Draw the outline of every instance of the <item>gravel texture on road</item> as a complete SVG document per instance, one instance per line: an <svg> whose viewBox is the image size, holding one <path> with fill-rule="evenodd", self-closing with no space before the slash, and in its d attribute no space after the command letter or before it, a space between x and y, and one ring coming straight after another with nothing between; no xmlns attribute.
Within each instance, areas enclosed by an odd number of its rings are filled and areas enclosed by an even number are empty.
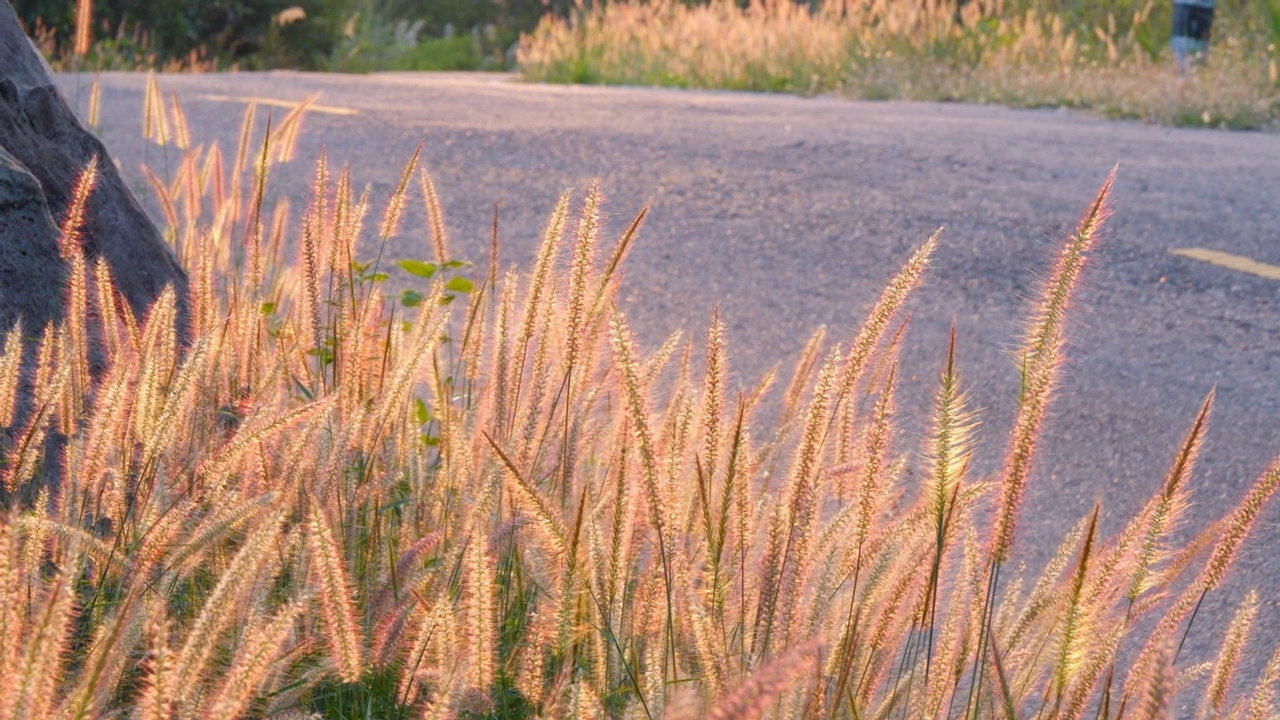
<svg viewBox="0 0 1280 720"><path fill-rule="evenodd" d="M275 169L275 196L304 204L313 161L323 145L335 166L350 162L359 183L371 183L378 213L415 145L425 140L423 157L439 189L458 258L484 260L494 202L500 202L503 261L527 266L558 194L600 180L613 237L644 204L652 209L626 270L623 306L643 345L653 349L672 331L683 328L700 345L714 306L727 320L734 378L747 387L777 362L787 370L816 325L826 324L837 341L849 339L882 285L933 230L944 226L943 242L925 284L914 298L901 371L905 425L918 430L945 356L948 328L956 324L959 365L982 417L979 469L992 472L1003 452L1019 388L1015 348L1021 322L1056 245L1116 163L1115 214L1085 276L1074 316L1070 357L1025 503L1019 541L1034 567L1096 500L1103 502L1103 530L1113 532L1155 492L1203 396L1216 386L1217 401L1187 527L1197 529L1229 510L1280 449L1280 282L1170 254L1172 248L1205 247L1280 266L1280 135L1166 128L1097 119L1068 112L710 92L533 85L503 75L393 74L362 76L271 73L163 76L160 87L180 97L198 143L216 140L232 153L245 103L212 96L299 100L319 91L322 105L356 110L356 114L310 113L296 161ZM1217 647L1215 633L1248 587L1259 587L1264 602L1256 625L1265 644L1280 642L1280 511L1264 514L1226 589L1210 596L1189 642L1194 649ZM144 76L103 74L102 137L131 179L144 159L160 172L177 156L140 140ZM431 250L416 202L403 233L388 250L393 258L428 258ZM92 77L65 76L64 88L84 104ZM896 449L916 454L919 436L907 434Z"/></svg>

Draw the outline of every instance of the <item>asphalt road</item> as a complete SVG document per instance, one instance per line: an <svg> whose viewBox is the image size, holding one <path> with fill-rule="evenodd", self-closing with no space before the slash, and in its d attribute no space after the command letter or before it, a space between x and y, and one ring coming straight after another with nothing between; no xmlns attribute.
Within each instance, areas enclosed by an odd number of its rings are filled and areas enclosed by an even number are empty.
<svg viewBox="0 0 1280 720"><path fill-rule="evenodd" d="M1069 363L1026 502L1019 539L1035 559L1100 499L1106 530L1114 530L1156 490L1204 394L1217 387L1216 409L1197 479L1192 528L1228 511L1280 450L1280 281L1171 254L1171 248L1205 248L1280 266L1280 135L1162 128L1065 113L940 104L868 103L752 94L530 85L502 76L389 74L362 77L274 73L165 76L161 87L180 96L197 141L217 140L232 152L247 97L294 101L320 91L322 105L354 113L309 113L297 161L275 170L277 195L303 200L313 160L322 146L385 199L418 141L441 194L457 256L483 259L494 201L500 201L505 259L526 265L558 194L599 179L608 197L609 229L616 234L643 204L652 210L627 269L623 305L642 342L651 348L679 327L701 336L714 305L728 322L732 364L738 381L749 386L776 362L791 363L813 328L822 323L847 340L887 278L935 228L946 226L934 269L914 300L912 325L903 352L904 403L913 427L935 384L952 321L959 331L959 364L983 418L979 466L991 470L1003 452L1019 384L1010 350L1057 239L1073 223L1111 167L1119 162L1115 213L1077 303ZM1263 590L1258 632L1269 647L1280 641L1280 511L1266 512L1225 590L1207 600L1205 612L1221 620L1249 586ZM103 75L102 137L130 178L143 158L159 167L164 153L140 140L144 76ZM416 203L405 233L390 250L396 258L430 256ZM90 79L65 76L66 91L84 100ZM1205 621L1190 642L1201 648L1219 641ZM1256 668L1269 653L1251 652Z"/></svg>

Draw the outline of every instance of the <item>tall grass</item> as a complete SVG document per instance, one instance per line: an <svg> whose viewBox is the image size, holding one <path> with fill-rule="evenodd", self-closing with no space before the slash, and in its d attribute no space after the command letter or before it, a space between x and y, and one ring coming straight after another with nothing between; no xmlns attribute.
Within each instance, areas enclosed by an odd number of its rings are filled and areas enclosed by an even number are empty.
<svg viewBox="0 0 1280 720"><path fill-rule="evenodd" d="M1097 2L1065 4L1057 13L1038 4L973 1L966 3L888 0L804 4L753 0L744 7L730 0L693 4L669 0L600 3L582 7L568 19L549 16L520 44L519 67L525 78L558 82L608 83L838 94L867 99L949 100L1029 106L1089 107L1107 115L1178 124L1224 124L1236 127L1274 126L1280 119L1280 53L1280 7L1270 0L1256 0L1220 8L1208 61L1189 77L1177 77L1165 46L1170 31L1167 7L1154 1L1132 7Z"/></svg>
<svg viewBox="0 0 1280 720"><path fill-rule="evenodd" d="M905 437L896 410L904 306L942 238L927 238L892 279L864 322L834 344L815 334L782 397L768 400L772 376L749 389L730 386L731 338L715 313L704 337L643 352L615 304L622 264L642 225L643 211L610 243L599 188L563 197L550 216L532 272L500 269L492 257L482 271L453 258L442 206L415 152L390 198L374 198L321 156L310 197L295 222L262 206L274 162L290 154L288 122L260 131L251 107L232 162L215 146L189 150L171 182L156 182L194 289L187 300L166 292L143 318L131 315L100 260L81 266L77 229L95 174L87 168L63 226L70 272L66 322L43 332L30 373L21 375L22 329L10 331L0 361L0 421L6 426L0 542L0 718L95 717L571 717L660 718L1167 717L1178 703L1196 702L1208 717L1272 717L1276 659L1253 688L1234 678L1257 607L1252 595L1224 629L1222 653L1202 672L1177 654L1200 600L1219 585L1280 479L1279 459L1223 519L1175 547L1213 400L1210 393L1151 500L1114 538L1098 533L1099 508L1079 523L1041 573L1021 574L1010 563L1025 484L1038 481L1035 446L1055 390L1071 296L1109 211L1109 178L1067 239L1024 328L1019 412L999 475L974 477L970 463L979 420L967 402L955 345L940 350L933 418L925 437ZM418 290L385 294L381 244L397 233L417 178L429 220L423 260L398 263ZM752 419L763 402L779 403L781 420L766 428Z"/></svg>

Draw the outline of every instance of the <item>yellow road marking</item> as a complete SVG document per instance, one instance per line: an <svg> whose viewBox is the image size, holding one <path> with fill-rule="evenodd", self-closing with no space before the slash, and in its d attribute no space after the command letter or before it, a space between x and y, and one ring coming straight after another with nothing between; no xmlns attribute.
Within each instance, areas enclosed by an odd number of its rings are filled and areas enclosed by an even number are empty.
<svg viewBox="0 0 1280 720"><path fill-rule="evenodd" d="M1262 263L1247 257L1232 254L1203 248L1186 248L1182 249L1170 249L1171 253L1235 270L1252 274L1274 280L1280 280L1280 266Z"/></svg>
<svg viewBox="0 0 1280 720"><path fill-rule="evenodd" d="M287 108L291 109L297 106L298 102L258 97L244 97L209 94L199 95L200 99L224 102L238 102L247 104L253 102L264 105ZM358 110L352 108L312 104L307 107L307 111L327 114L347 116L359 114Z"/></svg>

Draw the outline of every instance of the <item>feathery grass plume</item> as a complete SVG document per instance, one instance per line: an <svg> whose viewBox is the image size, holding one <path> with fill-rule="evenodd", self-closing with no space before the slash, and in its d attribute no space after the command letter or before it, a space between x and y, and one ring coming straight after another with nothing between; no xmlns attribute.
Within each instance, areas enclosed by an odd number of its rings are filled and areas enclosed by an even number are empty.
<svg viewBox="0 0 1280 720"><path fill-rule="evenodd" d="M274 132L271 142L274 151L273 155L277 163L285 163L293 160L296 154L296 147L305 114L312 104L320 97L320 93L314 93L293 106L281 121Z"/></svg>
<svg viewBox="0 0 1280 720"><path fill-rule="evenodd" d="M22 343L22 322L20 318L6 334L3 353L0 357L0 427L12 427L16 420L17 401L23 350Z"/></svg>
<svg viewBox="0 0 1280 720"><path fill-rule="evenodd" d="M858 508L855 529L856 547L862 547L870 537L875 521L880 499L888 489L885 481L890 463L889 453L893 434L897 377L897 367L895 362L873 409L869 428L865 439L863 455L862 482L858 490Z"/></svg>
<svg viewBox="0 0 1280 720"><path fill-rule="evenodd" d="M199 177L199 191L210 193L212 201L212 214L215 219L223 213L225 202L225 187L224 156L217 142L211 144L206 154Z"/></svg>
<svg viewBox="0 0 1280 720"><path fill-rule="evenodd" d="M247 267L248 271L247 294L250 302L245 304L254 310L252 317L258 320L257 305L263 291L264 268L263 241L264 226L263 221L264 200L272 164L271 149L273 148L271 126L272 116L269 113L260 149L254 168L254 181L249 212L244 214L245 233L248 249Z"/></svg>
<svg viewBox="0 0 1280 720"><path fill-rule="evenodd" d="M811 377L821 355L825 341L827 330L825 325L818 327L810 337L801 353L790 382L783 395L782 412L780 427L785 428L799 407L799 403L810 382Z"/></svg>
<svg viewBox="0 0 1280 720"><path fill-rule="evenodd" d="M204 485L201 493L203 497L216 497L229 479L229 475L251 450L263 443L302 423L309 421L315 416L329 412L334 404L331 396L311 402L286 413L258 421L256 416L246 422L247 427L243 427L230 442L208 456L197 466L195 474L198 482Z"/></svg>
<svg viewBox="0 0 1280 720"><path fill-rule="evenodd" d="M727 669L722 661L728 654L720 641L723 637L719 632L702 601L701 592L693 591L684 594L681 615L687 618L688 626L692 636L693 653L700 673L700 679L705 688L705 695L709 698L718 698L725 693ZM685 572L680 580L680 584L690 588L692 583Z"/></svg>
<svg viewBox="0 0 1280 720"><path fill-rule="evenodd" d="M26 577L18 559L19 533L11 519L12 515L7 512L0 516L0 717L12 717L17 694L15 690L20 680L17 675L18 661L23 651L24 611L28 606Z"/></svg>
<svg viewBox="0 0 1280 720"><path fill-rule="evenodd" d="M175 674L176 652L169 646L166 638L170 634L168 623L158 617L148 631L150 637L149 648L140 665L143 672L142 688L136 703L136 716L141 720L167 720L173 717L177 701L176 697L181 690L176 686L177 678Z"/></svg>
<svg viewBox="0 0 1280 720"><path fill-rule="evenodd" d="M23 532L23 543L19 559L27 575L35 575L48 550L50 550L50 516L51 506L48 486L41 486L31 509L20 516L17 522L18 526Z"/></svg>
<svg viewBox="0 0 1280 720"><path fill-rule="evenodd" d="M203 602L199 614L186 630L181 647L171 666L173 685L169 688L173 694L168 700L177 703L188 702L196 697L200 679L205 675L222 635L236 620L250 598L252 587L258 578L260 571L270 560L280 543L280 514L276 513L250 530L244 543L219 576L217 584L202 598Z"/></svg>
<svg viewBox="0 0 1280 720"><path fill-rule="evenodd" d="M1158 584L1160 579L1152 568L1164 553L1163 543L1168 535L1175 530L1188 505L1187 483L1190 479L1203 441L1214 399L1215 393L1211 390L1204 400L1195 420L1189 429L1159 494L1149 505L1149 519L1129 581L1126 597L1131 605L1144 592Z"/></svg>
<svg viewBox="0 0 1280 720"><path fill-rule="evenodd" d="M215 295L215 239L208 230L201 230L197 237L197 260L190 297L192 308L191 313L192 337L199 338L211 332L219 309L218 301Z"/></svg>
<svg viewBox="0 0 1280 720"><path fill-rule="evenodd" d="M304 217L302 239L299 250L300 261L303 271L303 284L304 298L301 314L303 321L302 335L310 350L317 350L323 347L323 326L320 290L319 244L318 229L320 222L311 210Z"/></svg>
<svg viewBox="0 0 1280 720"><path fill-rule="evenodd" d="M452 675L457 663L461 658L461 651L458 647L459 635L455 613L451 602L443 596L428 604L420 595L414 594L419 603L416 612L418 622L413 635L405 661L408 672L403 673L397 691L397 697L405 698L405 704L413 704L417 699L420 685L429 679L431 675L446 672ZM452 683L446 683L444 691L449 687Z"/></svg>
<svg viewBox="0 0 1280 720"><path fill-rule="evenodd" d="M486 551L486 544L472 536L465 551L466 580L467 586L465 612L467 627L467 644L470 663L470 687L486 695L494 682L496 669L497 635L494 577L495 565Z"/></svg>
<svg viewBox="0 0 1280 720"><path fill-rule="evenodd" d="M1248 535L1262 510L1280 485L1280 456L1278 456L1254 485L1229 517L1219 541L1206 564L1201 579L1204 593L1214 589L1221 583L1227 571L1233 563L1240 547Z"/></svg>
<svg viewBox="0 0 1280 720"><path fill-rule="evenodd" d="M74 16L75 20L74 32L73 51L75 55L80 56L88 55L93 41L91 35L93 12L93 0L76 0ZM90 122L91 126L97 123Z"/></svg>
<svg viewBox="0 0 1280 720"><path fill-rule="evenodd" d="M244 173L248 168L248 155L251 145L251 136L256 115L257 104L256 100L250 100L243 116L237 146L235 159L230 176L230 208L229 216L233 219L243 219L241 212L241 192Z"/></svg>
<svg viewBox="0 0 1280 720"><path fill-rule="evenodd" d="M90 88L86 120L90 130L96 134L100 128L101 86L100 79L100 75L95 75L95 79ZM87 0L78 0L82 2Z"/></svg>
<svg viewBox="0 0 1280 720"><path fill-rule="evenodd" d="M168 381L176 360L176 334L173 328L177 318L176 309L176 295L172 286L167 286L150 310L144 327L139 349L141 364L132 416L134 434L140 439L151 436L163 402L162 385Z"/></svg>
<svg viewBox="0 0 1280 720"><path fill-rule="evenodd" d="M896 574L892 582L885 585L878 601L872 604L873 612L869 612L870 630L866 635L865 646L866 661L860 673L861 677L854 687L858 705L870 708L876 687L881 684L892 669L894 649L902 645L914 619L914 612L910 605L924 582L924 577L913 564L895 563L898 567L890 567L889 572ZM917 557L918 553L909 546L899 551L902 557ZM923 547L921 538L910 544L916 547Z"/></svg>
<svg viewBox="0 0 1280 720"><path fill-rule="evenodd" d="M1088 254L1096 244L1103 224L1110 213L1110 193L1117 170L1113 168L1064 245L1033 314L1022 354L1024 388L1001 474L1001 488L991 540L991 555L994 563L1003 564L1007 559L1013 542L1018 513L1046 410L1054 390L1065 338L1065 316Z"/></svg>
<svg viewBox="0 0 1280 720"><path fill-rule="evenodd" d="M1127 628L1121 625L1112 625L1108 630L1099 630L1085 651L1074 678L1066 703L1065 708L1059 716L1071 720L1083 717L1087 707L1099 705L1093 698L1104 671L1110 674L1110 664L1113 660L1122 640L1126 634Z"/></svg>
<svg viewBox="0 0 1280 720"><path fill-rule="evenodd" d="M405 167L398 183L388 202L379 230L379 238L385 240L397 234L403 214L409 181L412 177L418 163L424 143L420 142Z"/></svg>
<svg viewBox="0 0 1280 720"><path fill-rule="evenodd" d="M692 344L686 344L677 380L675 395L669 403L666 415L660 422L663 431L658 440L659 446L663 448L666 468L663 485L664 501L673 524L673 532L682 538L691 534L696 514L696 492L678 492L677 488L696 470L696 462L693 468L686 467L686 460L696 418L696 409L690 386L688 368Z"/></svg>
<svg viewBox="0 0 1280 720"><path fill-rule="evenodd" d="M548 278L552 273L560 243L562 239L571 196L567 192L561 195L544 232L544 237L536 257L534 269L524 303L524 309L516 342L517 348L511 368L512 378L509 384L514 389L511 407L513 413L518 412L529 345L534 336L539 312L544 309L543 297L547 292ZM517 424L513 418L512 427Z"/></svg>
<svg viewBox="0 0 1280 720"><path fill-rule="evenodd" d="M67 524L51 517L51 504L48 489L43 487L35 503L36 510L25 514L14 524L23 531L25 539L21 559L28 573L35 577L44 561L59 562L68 547L73 549L78 555L104 565L110 563L113 547L81 527Z"/></svg>
<svg viewBox="0 0 1280 720"><path fill-rule="evenodd" d="M1258 609L1256 591L1250 591L1240 606L1227 627L1219 654L1215 662L1210 676L1201 708L1202 718L1222 718L1227 708L1227 697L1237 664L1244 649Z"/></svg>
<svg viewBox="0 0 1280 720"><path fill-rule="evenodd" d="M164 234L165 239L172 244L176 242L179 225L179 220L177 208L172 192L165 184L151 169L143 165L142 170L144 176L155 192L167 224Z"/></svg>
<svg viewBox="0 0 1280 720"><path fill-rule="evenodd" d="M512 372L511 367L512 339L512 327L515 297L518 285L518 275L512 269L504 277L498 304L496 327L489 363L491 378L492 415L494 423L493 434L499 437L507 437L509 433L508 421L510 414Z"/></svg>
<svg viewBox="0 0 1280 720"><path fill-rule="evenodd" d="M317 599L323 620L323 633L329 645L330 653L339 677L345 682L357 682L363 672L362 653L363 645L347 569L331 526L322 509L313 507L309 514L307 538L313 567L317 577Z"/></svg>
<svg viewBox="0 0 1280 720"><path fill-rule="evenodd" d="M1064 536L1024 600L1015 603L1017 585L1009 589L1009 600L1002 606L1009 612L1017 614L1008 615L1008 621L996 624L1001 632L1008 647L1015 647L1021 644L1027 636L1033 632L1042 618L1060 606L1065 596L1065 590L1062 586L1061 578L1089 522L1089 517L1082 517Z"/></svg>
<svg viewBox="0 0 1280 720"><path fill-rule="evenodd" d="M141 641L142 625L149 611L137 592L129 592L114 610L102 618L88 644L88 652L78 678L62 706L62 717L72 720L81 720L105 716L125 671L135 662L130 653Z"/></svg>
<svg viewBox="0 0 1280 720"><path fill-rule="evenodd" d="M534 515L544 540L548 545L557 563L568 556L569 550L568 534L564 523L551 503L535 485L519 470L514 461L486 431L482 433L507 470L507 475L513 480L511 493L513 497L520 498L517 505L527 505Z"/></svg>
<svg viewBox="0 0 1280 720"><path fill-rule="evenodd" d="M919 623L926 634L926 664L924 680L929 683L933 659L934 629L938 610L937 605L945 554L954 536L956 499L972 458L974 430L977 426L976 414L968 410L968 396L961 388L956 363L956 332L953 324L949 336L947 360L934 399L934 410L926 446L925 462L928 473L923 498L927 502L934 532L934 550Z"/></svg>
<svg viewBox="0 0 1280 720"><path fill-rule="evenodd" d="M50 581L44 583L43 601L36 606L36 611L30 618L31 624L23 639L24 650L13 673L4 673L16 682L0 692L13 697L13 716L19 718L41 718L53 716L53 702L61 675L60 671L70 644L74 618L75 582L82 565L74 548L66 559L66 563Z"/></svg>
<svg viewBox="0 0 1280 720"><path fill-rule="evenodd" d="M655 446L651 429L651 419L646 388L642 383L629 329L623 316L615 311L611 326L611 339L624 396L627 421L635 436L649 519L658 540L659 558L662 568L662 580L666 602L665 627L661 633L663 649L661 657L662 672L660 676L665 683L667 669L676 669L668 666L668 656L674 662L674 638L672 552L675 552L668 507L663 504L664 495Z"/></svg>
<svg viewBox="0 0 1280 720"><path fill-rule="evenodd" d="M728 371L726 352L725 327L718 308L713 308L706 346L706 365L702 393L702 426L703 440L701 464L708 483L712 482L718 473L720 462L720 450L722 441L725 395L725 387ZM707 512L708 538L711 538L710 516Z"/></svg>
<svg viewBox="0 0 1280 720"><path fill-rule="evenodd" d="M51 391L50 386L58 367L64 364L59 362L59 348L58 341L61 335L54 323L49 323L42 330L40 342L35 351L36 365L32 387L32 391L36 397L37 406L51 402L56 393Z"/></svg>
<svg viewBox="0 0 1280 720"><path fill-rule="evenodd" d="M89 339L86 324L88 312L88 287L87 268L82 233L86 220L87 204L97 182L99 158L95 154L77 177L71 188L71 200L60 229L60 254L69 267L66 289L66 326L70 335L69 350L73 364L72 380L74 398L81 398L88 390L90 381L89 370ZM75 413L77 417L82 409L77 407Z"/></svg>
<svg viewBox="0 0 1280 720"><path fill-rule="evenodd" d="M787 692L795 688L796 682L811 666L815 658L821 655L822 645L818 640L812 640L789 649L755 671L736 688L710 708L704 717L708 720L750 720L763 717Z"/></svg>
<svg viewBox="0 0 1280 720"><path fill-rule="evenodd" d="M956 487L962 480L971 460L977 423L976 415L968 409L968 396L961 388L959 375L955 365L956 351L956 331L952 325L949 341L946 365L934 401L935 409L928 439L926 461L929 472L926 494L931 503L931 512L938 531L938 544L942 544L949 500L954 496Z"/></svg>
<svg viewBox="0 0 1280 720"><path fill-rule="evenodd" d="M189 417L190 408L196 397L199 383L205 374L206 366L213 354L214 336L208 335L199 340L190 351L171 381L150 435L143 436L141 464L144 474L160 454L177 444L177 438L185 437L179 424Z"/></svg>
<svg viewBox="0 0 1280 720"><path fill-rule="evenodd" d="M55 361L59 354L57 338L50 323L47 328L37 353L37 361L34 409L24 428L18 435L8 452L2 473L5 489L11 493L22 483L33 478L44 454L44 443L49 429L50 421L56 413L58 402L69 379L71 368L69 363Z"/></svg>
<svg viewBox="0 0 1280 720"><path fill-rule="evenodd" d="M834 403L842 408L840 433L847 433L850 429L847 415L853 411L851 399L853 391L862 377L874 352L898 311L919 283L941 236L940 228L918 249L886 286L852 343L836 386Z"/></svg>
<svg viewBox="0 0 1280 720"><path fill-rule="evenodd" d="M173 130L175 143L176 147L183 150L187 150L190 146L190 137L189 128L185 112L183 110L176 93L171 91L170 96L170 101L174 126Z"/></svg>
<svg viewBox="0 0 1280 720"><path fill-rule="evenodd" d="M94 155L77 176L70 191L71 199L60 229L59 247L63 261L68 261L76 254L83 254L82 241L82 231L86 221L86 212L88 201L96 185L98 175L99 157Z"/></svg>
<svg viewBox="0 0 1280 720"><path fill-rule="evenodd" d="M613 490L613 504L610 528L611 532L603 599L603 621L611 633L615 621L621 615L620 606L624 589L628 582L629 571L633 564L632 552L635 527L637 523L636 510L636 485L628 482L629 474L629 445L625 440L630 437L630 428L624 417L618 424L617 437L624 441L615 443L616 453L616 469L614 473L616 480Z"/></svg>
<svg viewBox="0 0 1280 720"><path fill-rule="evenodd" d="M196 572L201 564L225 542L246 527L252 530L254 525L262 520L264 512L280 501L275 493L267 492L260 495L249 496L239 493L227 493L219 507L210 510L201 518L191 518L184 523L184 539L169 544L165 558L166 565L175 573Z"/></svg>
<svg viewBox="0 0 1280 720"><path fill-rule="evenodd" d="M413 382L432 350L438 346L440 336L449 318L448 313L440 310L446 306L440 301L443 296L441 286L437 285L424 303L421 315L407 341L408 352L400 359L391 374L390 380L383 389L380 401L369 421L369 426L375 437L381 434L397 412L402 411L408 402Z"/></svg>
<svg viewBox="0 0 1280 720"><path fill-rule="evenodd" d="M587 306L587 286L593 269L600 222L600 207L603 202L599 184L591 185L583 204L575 239L575 244L569 274L565 362L567 373L571 373L577 364L579 353L584 340Z"/></svg>
<svg viewBox="0 0 1280 720"><path fill-rule="evenodd" d="M443 265L450 260L448 248L448 237L441 207L434 182L424 167L420 173L420 182L433 250L438 264Z"/></svg>
<svg viewBox="0 0 1280 720"><path fill-rule="evenodd" d="M305 602L294 601L285 605L270 618L265 618L255 612L247 622L232 663L219 688L210 695L200 716L212 718L233 718L243 716L280 659L282 647L293 633L297 618L305 609Z"/></svg>
<svg viewBox="0 0 1280 720"><path fill-rule="evenodd" d="M1082 644L1092 628L1091 609L1083 601L1086 580L1096 534L1100 503L1095 503L1078 561L1065 597L1066 607L1062 618L1056 658L1053 670L1054 715L1060 710L1069 683L1081 668L1088 651Z"/></svg>
<svg viewBox="0 0 1280 720"><path fill-rule="evenodd" d="M1199 605L1203 595L1201 583L1197 582L1188 587L1168 608L1147 637L1146 641L1130 665L1123 689L1123 695L1119 704L1121 716L1129 701L1141 702L1146 690L1143 686L1151 682L1151 673L1157 672L1157 665L1162 662L1173 663L1175 650L1171 643L1173 634Z"/></svg>
<svg viewBox="0 0 1280 720"><path fill-rule="evenodd" d="M350 262L355 259L349 256L352 251L351 240L352 234L350 226L353 219L352 215L354 210L350 164L345 164L339 173L335 184L332 213L332 236L327 261L327 271L331 283L350 269Z"/></svg>
<svg viewBox="0 0 1280 720"><path fill-rule="evenodd" d="M1273 706L1275 683L1280 676L1280 648L1277 648L1271 656L1261 675L1249 700L1247 720L1262 720L1276 716Z"/></svg>
<svg viewBox="0 0 1280 720"><path fill-rule="evenodd" d="M142 137L147 140L153 141L162 146L167 146L170 134L167 116L162 94L157 84L154 71L149 71L144 96L143 125Z"/></svg>
<svg viewBox="0 0 1280 720"><path fill-rule="evenodd" d="M126 338L122 337L121 330L122 319L117 306L124 301L118 294L108 265L103 257L97 257L94 263L94 282L96 293L96 311L100 320L100 331L102 335L107 363L114 366L126 343Z"/></svg>

